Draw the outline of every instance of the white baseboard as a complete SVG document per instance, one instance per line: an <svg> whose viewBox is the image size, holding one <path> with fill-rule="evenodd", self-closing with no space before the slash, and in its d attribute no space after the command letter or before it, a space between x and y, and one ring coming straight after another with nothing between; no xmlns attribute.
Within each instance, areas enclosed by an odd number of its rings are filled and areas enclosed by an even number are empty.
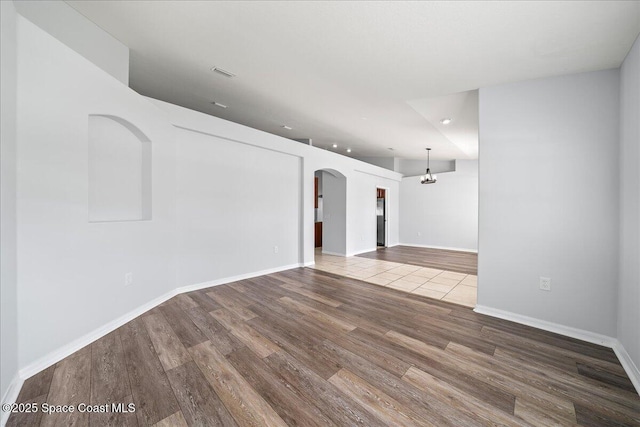
<svg viewBox="0 0 640 427"><path fill-rule="evenodd" d="M350 253L347 254L348 257L355 256L363 253L374 252L377 250L377 247L373 247L368 249L357 251Z"/></svg>
<svg viewBox="0 0 640 427"><path fill-rule="evenodd" d="M437 249L457 251L461 252L478 253L478 249L473 249L453 247L442 246L426 245L411 243L400 243L396 245L393 246L405 246L422 248Z"/></svg>
<svg viewBox="0 0 640 427"><path fill-rule="evenodd" d="M474 308L474 312L498 318L533 327L591 343L608 347L613 349L620 362L635 388L640 395L640 372L620 341L616 338L584 330L563 325L534 318L507 311L479 305Z"/></svg>
<svg viewBox="0 0 640 427"><path fill-rule="evenodd" d="M23 384L24 380L20 377L19 373L16 373L10 383L0 403L13 403L16 401ZM2 411L0 414L0 426L5 426L11 413L8 411Z"/></svg>
<svg viewBox="0 0 640 427"><path fill-rule="evenodd" d="M252 278L275 273L282 271L300 267L302 267L302 264L292 264L286 266L278 267L239 275L196 284L184 286L176 289L177 294L189 292L206 288Z"/></svg>
<svg viewBox="0 0 640 427"><path fill-rule="evenodd" d="M608 336L551 322L546 321L518 314L511 312L493 308L480 305L476 305L474 311L480 314L483 314L502 319L511 321L569 337L596 344L612 348L616 339Z"/></svg>
<svg viewBox="0 0 640 427"><path fill-rule="evenodd" d="M260 276L303 266L301 263L288 265L254 272L181 287L170 291L148 302L104 325L90 332L62 347L49 353L24 367L18 373L6 393L2 403L13 403L17 397L23 382L30 377L67 357L77 351L113 331L137 317L179 294Z"/></svg>
<svg viewBox="0 0 640 427"><path fill-rule="evenodd" d="M315 265L315 261L310 261L312 262L307 262L302 265L305 267L310 267Z"/></svg>
<svg viewBox="0 0 640 427"><path fill-rule="evenodd" d="M322 250L322 254L330 255L335 256L344 257L348 256L348 255L344 253L340 253L328 251Z"/></svg>
<svg viewBox="0 0 640 427"><path fill-rule="evenodd" d="M342 257L350 257L364 253L376 251L378 247L373 247L375 248L371 248L364 250L357 251L346 253L340 253L328 251L322 251L322 255L323 254Z"/></svg>
<svg viewBox="0 0 640 427"><path fill-rule="evenodd" d="M24 380L49 367L65 358L89 344L104 336L144 313L178 294L178 292L174 289L154 299L86 334L68 344L53 351L40 358L19 370L20 377Z"/></svg>
<svg viewBox="0 0 640 427"><path fill-rule="evenodd" d="M635 388L637 393L640 395L640 371L620 341L616 339L613 347L612 347L615 353L628 376Z"/></svg>

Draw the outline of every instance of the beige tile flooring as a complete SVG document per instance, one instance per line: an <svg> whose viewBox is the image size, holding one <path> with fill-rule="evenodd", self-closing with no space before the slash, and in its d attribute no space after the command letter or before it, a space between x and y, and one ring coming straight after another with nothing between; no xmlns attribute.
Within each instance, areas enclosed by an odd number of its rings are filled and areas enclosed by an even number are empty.
<svg viewBox="0 0 640 427"><path fill-rule="evenodd" d="M322 254L320 250L316 250L314 268L321 270L362 280L374 284L388 287L407 292L475 308L477 293L477 276L436 269L385 261L356 257L344 257Z"/></svg>

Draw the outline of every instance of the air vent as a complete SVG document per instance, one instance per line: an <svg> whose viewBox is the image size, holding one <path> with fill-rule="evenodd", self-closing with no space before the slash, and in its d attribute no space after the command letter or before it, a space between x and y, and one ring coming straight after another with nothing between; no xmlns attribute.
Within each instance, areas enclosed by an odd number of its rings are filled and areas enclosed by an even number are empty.
<svg viewBox="0 0 640 427"><path fill-rule="evenodd" d="M214 67L210 69L212 71L219 74L229 78L232 78L236 76L235 74L225 70L218 67Z"/></svg>

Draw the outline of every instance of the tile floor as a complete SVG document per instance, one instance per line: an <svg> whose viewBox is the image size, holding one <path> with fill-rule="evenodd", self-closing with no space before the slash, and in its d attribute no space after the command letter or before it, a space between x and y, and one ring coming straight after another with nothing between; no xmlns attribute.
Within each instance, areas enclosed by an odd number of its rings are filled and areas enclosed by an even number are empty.
<svg viewBox="0 0 640 427"><path fill-rule="evenodd" d="M362 280L374 284L388 287L411 293L475 308L477 292L477 276L436 269L385 261L356 257L344 257L322 254L320 250L316 250L314 268L321 270Z"/></svg>

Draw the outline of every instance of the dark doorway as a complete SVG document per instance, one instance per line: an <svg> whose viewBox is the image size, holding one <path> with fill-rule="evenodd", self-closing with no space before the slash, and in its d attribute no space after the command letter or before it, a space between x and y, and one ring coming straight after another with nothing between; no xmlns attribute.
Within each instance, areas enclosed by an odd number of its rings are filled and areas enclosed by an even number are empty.
<svg viewBox="0 0 640 427"><path fill-rule="evenodd" d="M322 189L321 184L322 172L316 172L314 178L314 209L315 215L314 232L315 248L319 248L322 247L322 232L323 234L322 225Z"/></svg>
<svg viewBox="0 0 640 427"><path fill-rule="evenodd" d="M386 195L387 191L381 188L377 188L377 203L376 207L377 223L377 247L386 247L386 228L387 224Z"/></svg>

